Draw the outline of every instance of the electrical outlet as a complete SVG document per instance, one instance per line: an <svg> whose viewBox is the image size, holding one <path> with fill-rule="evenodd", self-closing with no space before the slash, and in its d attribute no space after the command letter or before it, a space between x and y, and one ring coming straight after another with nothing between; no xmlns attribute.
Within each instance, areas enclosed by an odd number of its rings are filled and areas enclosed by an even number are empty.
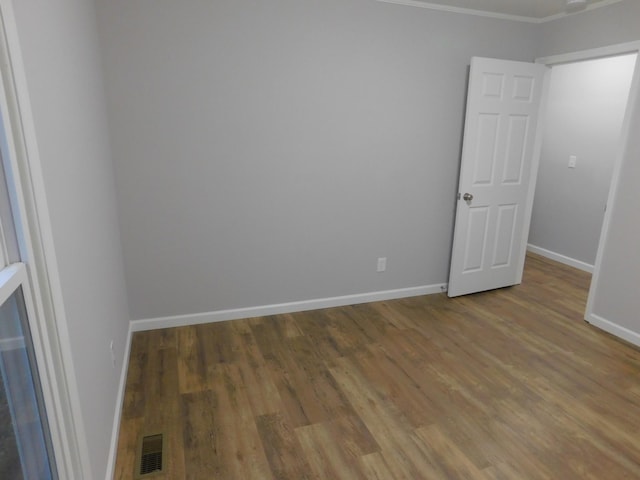
<svg viewBox="0 0 640 480"><path fill-rule="evenodd" d="M573 155L572 154L569 158L568 168L575 168L576 166L577 160L577 156Z"/></svg>
<svg viewBox="0 0 640 480"><path fill-rule="evenodd" d="M109 345L111 358L112 366L114 369L116 366L116 361L114 349L114 342L115 341L111 340Z"/></svg>
<svg viewBox="0 0 640 480"><path fill-rule="evenodd" d="M386 257L381 257L377 259L377 272L382 272L386 271L386 267L387 259Z"/></svg>

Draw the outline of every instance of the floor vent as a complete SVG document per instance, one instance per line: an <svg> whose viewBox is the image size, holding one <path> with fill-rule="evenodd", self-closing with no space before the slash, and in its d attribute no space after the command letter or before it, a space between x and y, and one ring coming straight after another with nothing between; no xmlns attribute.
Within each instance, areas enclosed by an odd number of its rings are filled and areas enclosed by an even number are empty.
<svg viewBox="0 0 640 480"><path fill-rule="evenodd" d="M143 437L141 442L139 468L139 477L146 476L156 473L162 473L163 469L163 434L157 434Z"/></svg>

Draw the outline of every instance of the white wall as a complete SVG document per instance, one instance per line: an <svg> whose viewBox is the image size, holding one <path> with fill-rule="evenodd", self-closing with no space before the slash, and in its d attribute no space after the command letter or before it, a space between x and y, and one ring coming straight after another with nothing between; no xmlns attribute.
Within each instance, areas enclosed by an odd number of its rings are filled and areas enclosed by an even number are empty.
<svg viewBox="0 0 640 480"><path fill-rule="evenodd" d="M529 243L548 251L594 266L615 158L636 58L636 54L615 57L554 66L551 72L549 93L542 147L529 239ZM569 155L577 156L576 168L568 168Z"/></svg>
<svg viewBox="0 0 640 480"><path fill-rule="evenodd" d="M113 166L111 161L94 6L90 0L59 0L53 3L34 0L20 0L15 2L15 12L24 61L52 226L62 292L70 334L73 360L81 405L81 419L85 428L93 478L104 478L109 451L112 424L116 407L119 376L121 370L129 319L125 289L114 183ZM117 362L115 370L111 365L109 342L112 338L115 342Z"/></svg>
<svg viewBox="0 0 640 480"><path fill-rule="evenodd" d="M640 319L637 313L640 309L640 296L637 289L640 284L640 256L637 249L640 244L640 218L637 207L637 186L640 182L640 137L636 134L640 129L640 97L636 97L632 103L630 134L624 149L617 194L612 204L608 206L611 216L608 236L604 240L600 274L592 291L591 303L592 311L588 320L640 344ZM544 24L541 29L540 56L545 56L603 46L618 43L640 40L640 2L629 0L604 9L599 9L569 18Z"/></svg>
<svg viewBox="0 0 640 480"><path fill-rule="evenodd" d="M132 314L135 319L221 310L442 283L447 281L465 101L467 69L471 55L532 60L535 49L535 25L447 13L364 0L275 0L268 2L231 1L103 0L98 2L118 189L127 281ZM387 273L376 273L376 258L388 257Z"/></svg>

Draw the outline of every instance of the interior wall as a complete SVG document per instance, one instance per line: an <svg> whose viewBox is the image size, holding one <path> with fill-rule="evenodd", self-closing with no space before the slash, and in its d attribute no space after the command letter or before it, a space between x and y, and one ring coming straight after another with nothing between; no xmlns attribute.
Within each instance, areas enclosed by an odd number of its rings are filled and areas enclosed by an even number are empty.
<svg viewBox="0 0 640 480"><path fill-rule="evenodd" d="M519 60L640 39L640 3L632 0L539 26L356 0L246 2L240 1L98 0L113 151L116 161L120 214L131 305L135 318L193 312L442 282L447 276L468 61L472 54ZM67 316L94 478L105 472L128 316L124 286L112 170L93 6L90 0L18 1L15 6L53 226L53 234ZM630 138L618 198L612 208L612 235L605 245L601 287L596 290L596 312L638 331L640 265L636 253L640 227L631 197L640 178L640 138ZM385 275L375 275L375 257L388 256L389 268ZM107 344L115 339L118 367L111 369ZM633 128L640 129L640 105L636 105Z"/></svg>
<svg viewBox="0 0 640 480"><path fill-rule="evenodd" d="M568 53L635 41L640 38L640 3L636 0L624 0L605 7L583 12L538 25L538 35L537 44L539 57Z"/></svg>
<svg viewBox="0 0 640 480"><path fill-rule="evenodd" d="M116 203L113 167L110 150L94 5L91 0L59 0L55 2L21 0L13 3L22 51L51 222L52 234L69 334L81 410L75 420L84 426L91 470L83 479L104 478L108 459L113 421L116 410L119 382L129 322ZM117 365L112 366L109 343L113 338Z"/></svg>
<svg viewBox="0 0 640 480"><path fill-rule="evenodd" d="M529 244L559 255L594 266L609 190L614 162L617 152L636 56L628 55L553 66L551 73L542 148L530 229ZM575 168L569 168L569 159L572 155L577 157Z"/></svg>
<svg viewBox="0 0 640 480"><path fill-rule="evenodd" d="M135 319L214 311L445 283L448 275L469 59L474 55L533 61L536 25L427 10L366 0L183 1L159 0L99 0L99 13L117 180L127 280L132 314ZM388 257L386 273L376 273L377 257Z"/></svg>
<svg viewBox="0 0 640 480"><path fill-rule="evenodd" d="M610 214L609 233L603 240L600 270L596 284L592 287L588 319L613 332L625 335L627 339L640 343L640 319L637 314L640 309L640 297L636 288L640 283L640 258L637 247L640 243L640 217L637 213L636 190L640 180L640 137L633 133L640 130L640 96L635 96L630 103L630 134L623 148L617 193L612 203L608 205ZM582 50L620 43L640 40L640 2L628 0L604 8L543 24L541 30L539 57Z"/></svg>
<svg viewBox="0 0 640 480"><path fill-rule="evenodd" d="M640 346L640 318L637 313L640 308L638 289L640 282L640 256L637 249L640 244L640 217L638 213L636 197L638 183L640 179L640 138L634 133L640 131L640 96L637 96L632 106L630 135L621 169L621 173L610 219L609 234L605 239L600 273L592 295L592 320L605 322L601 326Z"/></svg>

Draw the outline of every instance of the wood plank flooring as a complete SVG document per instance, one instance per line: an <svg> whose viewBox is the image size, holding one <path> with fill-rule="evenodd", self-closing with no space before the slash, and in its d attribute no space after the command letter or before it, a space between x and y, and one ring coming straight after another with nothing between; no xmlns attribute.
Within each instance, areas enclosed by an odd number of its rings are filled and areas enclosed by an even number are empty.
<svg viewBox="0 0 640 480"><path fill-rule="evenodd" d="M165 432L165 472L151 478L203 480L436 479L609 479L640 478L640 351L582 321L590 275L529 254L523 285L454 299L441 294L316 311L138 333L133 338L121 423L115 479L135 479L136 449L141 435Z"/></svg>

